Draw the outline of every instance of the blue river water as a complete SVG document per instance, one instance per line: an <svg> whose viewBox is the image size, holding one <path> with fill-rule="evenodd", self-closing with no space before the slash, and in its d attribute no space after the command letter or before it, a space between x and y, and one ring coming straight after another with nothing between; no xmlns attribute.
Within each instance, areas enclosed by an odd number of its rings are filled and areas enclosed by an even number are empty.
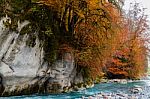
<svg viewBox="0 0 150 99"><path fill-rule="evenodd" d="M130 94L129 91L129 89L134 87L135 86L140 86L145 87L150 86L150 81L148 78L147 80L143 80L131 82L126 83L128 84L111 83L105 83L97 84L92 88L87 89L75 92L65 93L60 94L56 94L40 95L28 95L20 96L4 97L0 97L0 99L81 99L82 96L86 96L85 97L96 94L101 92L108 93L121 93L119 92L123 93ZM150 92L148 91L149 93L148 94L150 95Z"/></svg>

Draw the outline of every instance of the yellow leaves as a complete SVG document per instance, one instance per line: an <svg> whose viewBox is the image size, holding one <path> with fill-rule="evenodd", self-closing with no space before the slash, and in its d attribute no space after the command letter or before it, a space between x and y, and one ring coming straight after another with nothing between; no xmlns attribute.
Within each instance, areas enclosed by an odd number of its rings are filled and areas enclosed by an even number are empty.
<svg viewBox="0 0 150 99"><path fill-rule="evenodd" d="M99 0L88 0L87 2L90 9L94 9L99 7Z"/></svg>
<svg viewBox="0 0 150 99"><path fill-rule="evenodd" d="M89 6L90 10L98 8L101 8L105 5L109 4L108 0L87 0L87 2Z"/></svg>

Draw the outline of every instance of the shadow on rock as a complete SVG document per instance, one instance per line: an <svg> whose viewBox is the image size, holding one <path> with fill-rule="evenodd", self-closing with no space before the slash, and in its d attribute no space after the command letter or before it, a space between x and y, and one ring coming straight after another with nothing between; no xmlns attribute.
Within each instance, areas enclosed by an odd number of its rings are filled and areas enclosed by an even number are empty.
<svg viewBox="0 0 150 99"><path fill-rule="evenodd" d="M0 96L4 90L3 81L3 76L0 72Z"/></svg>

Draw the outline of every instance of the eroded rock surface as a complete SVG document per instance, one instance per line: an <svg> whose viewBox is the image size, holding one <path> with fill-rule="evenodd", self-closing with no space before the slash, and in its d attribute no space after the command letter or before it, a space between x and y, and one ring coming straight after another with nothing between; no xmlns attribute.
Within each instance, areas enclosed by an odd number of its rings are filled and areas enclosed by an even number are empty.
<svg viewBox="0 0 150 99"><path fill-rule="evenodd" d="M35 37L34 46L28 46L27 42L30 40L30 35L26 34L22 35L16 32L10 30L4 26L3 21L6 21L7 18L3 18L0 22L0 72L3 76L5 91L1 92L2 96L15 95L36 93L39 92L50 92L48 93L55 92L62 92L64 88L64 87L71 86L72 83L75 83L74 81L76 81L76 83L81 82L83 81L83 79L82 74L79 78L81 79L78 79L75 65L74 62L74 57L72 52L67 52L63 53L62 57L54 62L55 63L51 64L48 61L44 60L44 54L45 54L43 49L44 48L39 45L44 42L39 40L37 33L33 33ZM18 32L26 25L30 22L26 21L22 23L18 23ZM0 85L2 85L1 82Z"/></svg>

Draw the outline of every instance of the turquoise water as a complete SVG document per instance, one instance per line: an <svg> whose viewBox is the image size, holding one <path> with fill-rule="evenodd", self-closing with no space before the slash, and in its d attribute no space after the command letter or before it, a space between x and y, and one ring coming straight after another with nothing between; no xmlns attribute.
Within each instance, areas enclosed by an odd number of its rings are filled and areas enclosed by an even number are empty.
<svg viewBox="0 0 150 99"><path fill-rule="evenodd" d="M21 96L5 97L0 97L0 99L81 99L82 96L86 96L93 95L97 93L103 92L108 93L126 93L130 94L130 93L129 89L135 86L139 86L146 87L150 86L150 80L142 80L140 81L130 82L127 84L123 84L111 83L107 83L97 84L92 88L87 89L85 90L74 92L69 93L57 94L41 95L35 95L25 96ZM150 95L150 92L148 91L149 93L146 94Z"/></svg>

